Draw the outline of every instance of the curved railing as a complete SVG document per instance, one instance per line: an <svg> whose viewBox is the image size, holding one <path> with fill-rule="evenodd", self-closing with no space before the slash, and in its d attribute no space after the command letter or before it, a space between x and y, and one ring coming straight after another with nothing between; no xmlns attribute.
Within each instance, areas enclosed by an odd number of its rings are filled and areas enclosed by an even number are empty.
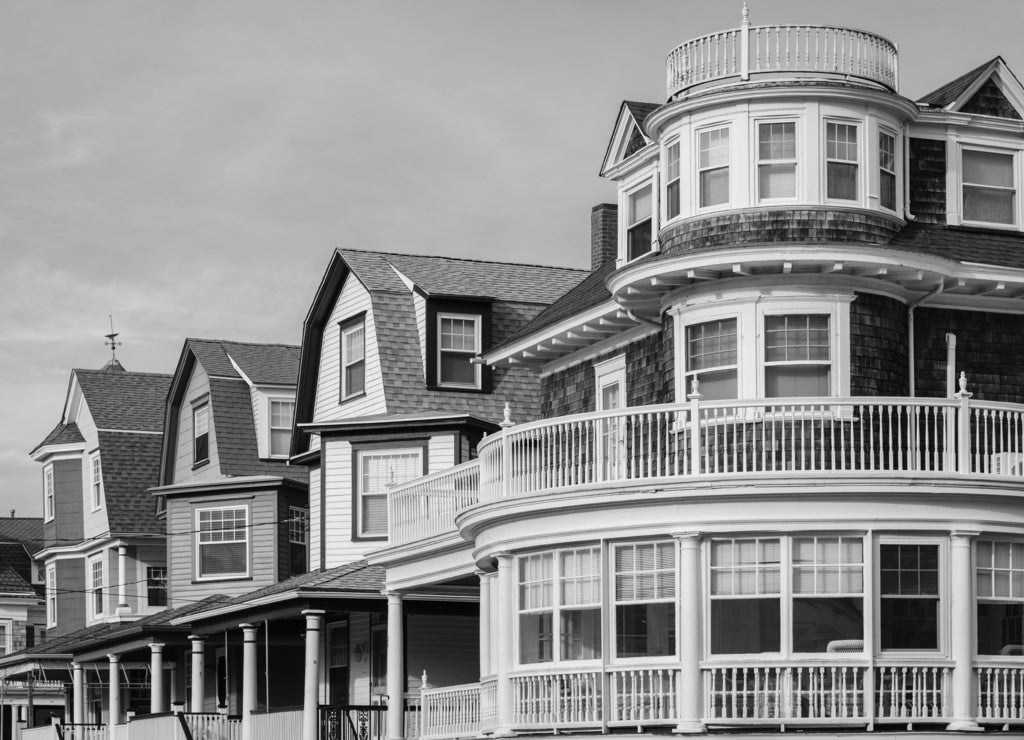
<svg viewBox="0 0 1024 740"><path fill-rule="evenodd" d="M789 73L819 75L867 80L894 91L898 89L898 56L895 44L878 35L860 30L810 25L790 25L750 26L745 24L740 28L721 32L690 40L672 50L666 58L668 98L692 86L730 78L749 79L751 75L770 73Z"/></svg>
<svg viewBox="0 0 1024 740"><path fill-rule="evenodd" d="M1024 405L975 401L966 396L958 399L916 398L807 398L701 402L638 407L553 418L509 427L481 442L478 460L393 488L390 493L391 543L399 544L453 531L456 513L478 503L605 483L613 484L654 479L744 475L813 475L828 471L873 475L970 475L975 478L1024 478Z"/></svg>

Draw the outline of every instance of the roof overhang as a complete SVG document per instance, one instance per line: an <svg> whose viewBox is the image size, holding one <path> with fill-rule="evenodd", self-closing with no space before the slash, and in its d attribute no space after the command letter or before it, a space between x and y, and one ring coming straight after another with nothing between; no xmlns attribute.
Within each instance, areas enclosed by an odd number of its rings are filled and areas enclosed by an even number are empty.
<svg viewBox="0 0 1024 740"><path fill-rule="evenodd" d="M33 450L30 454L32 460L38 462L43 462L52 457L58 457L64 455L72 455L79 454L85 451L86 447L85 442L75 443L42 445Z"/></svg>
<svg viewBox="0 0 1024 740"><path fill-rule="evenodd" d="M192 495L206 493L223 493L227 491L241 491L264 490L275 488L285 488L306 489L301 483L279 476L238 476L208 480L201 480L147 489L151 495L160 496Z"/></svg>
<svg viewBox="0 0 1024 740"><path fill-rule="evenodd" d="M288 601L330 600L348 599L353 600L383 600L386 596L380 591L336 591L296 588L245 601L219 606L212 609L193 613L170 620L170 625L191 625L198 622L218 619L249 610L278 606Z"/></svg>
<svg viewBox="0 0 1024 740"><path fill-rule="evenodd" d="M489 431L495 431L500 427L496 424L468 413L447 414L439 412L435 415L405 414L389 416L376 416L303 423L296 425L304 431L323 435L342 436L350 434L365 434L371 431L375 433L402 432L413 430L447 429L456 426L467 426L476 427Z"/></svg>

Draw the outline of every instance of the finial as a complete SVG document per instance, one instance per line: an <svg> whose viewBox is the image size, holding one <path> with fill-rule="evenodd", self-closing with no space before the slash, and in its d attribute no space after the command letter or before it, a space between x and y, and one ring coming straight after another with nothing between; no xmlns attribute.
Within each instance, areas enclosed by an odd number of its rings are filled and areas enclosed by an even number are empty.
<svg viewBox="0 0 1024 740"><path fill-rule="evenodd" d="M745 1L742 8L742 23L745 25L749 24L749 10L747 2Z"/></svg>
<svg viewBox="0 0 1024 740"><path fill-rule="evenodd" d="M689 400L699 400L703 398L703 395L700 393L699 388L700 382L697 376L693 376L691 383L691 392L688 397Z"/></svg>
<svg viewBox="0 0 1024 740"><path fill-rule="evenodd" d="M953 395L957 398L971 398L973 394L967 390L967 380L965 371L961 371L958 381L959 391Z"/></svg>
<svg viewBox="0 0 1024 740"><path fill-rule="evenodd" d="M511 411L509 402L506 401L503 411L503 421L498 425L505 429L514 425L511 419Z"/></svg>

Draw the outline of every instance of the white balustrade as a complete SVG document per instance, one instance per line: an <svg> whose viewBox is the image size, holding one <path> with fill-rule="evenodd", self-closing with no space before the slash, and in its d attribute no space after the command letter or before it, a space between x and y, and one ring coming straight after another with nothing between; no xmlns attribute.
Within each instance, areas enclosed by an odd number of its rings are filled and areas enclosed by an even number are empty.
<svg viewBox="0 0 1024 740"><path fill-rule="evenodd" d="M480 711L481 733L485 733L493 731L497 726L498 713L497 710L497 680L493 678L489 678L481 681L480 686Z"/></svg>
<svg viewBox="0 0 1024 740"><path fill-rule="evenodd" d="M804 722L846 724L865 724L867 720L864 696L864 680L867 667L854 665L794 665L744 666L713 666L704 669L705 702L705 720L709 723L783 724Z"/></svg>
<svg viewBox="0 0 1024 740"><path fill-rule="evenodd" d="M156 715L145 715L133 717L126 725L125 740L186 740L187 736L178 714L161 713ZM204 737L203 740L221 740L222 736L214 735ZM94 737L82 738L82 740L101 740L101 734ZM193 740L200 740L199 736L194 736ZM227 740L227 736L222 737Z"/></svg>
<svg viewBox="0 0 1024 740"><path fill-rule="evenodd" d="M302 722L302 708L279 711L257 712L252 715L253 725L253 740L280 740L295 737Z"/></svg>
<svg viewBox="0 0 1024 740"><path fill-rule="evenodd" d="M58 740L58 735L55 726L47 724L42 726L22 729L20 735L21 740Z"/></svg>
<svg viewBox="0 0 1024 740"><path fill-rule="evenodd" d="M978 698L976 712L976 717L979 722L993 722L1007 723L1024 721L1024 668L1002 665L976 667Z"/></svg>
<svg viewBox="0 0 1024 740"><path fill-rule="evenodd" d="M599 726L602 720L602 674L597 671L564 671L551 673L513 676L513 724L518 728L550 728Z"/></svg>
<svg viewBox="0 0 1024 740"><path fill-rule="evenodd" d="M241 736L241 720L216 713L184 713L184 717L194 740L239 740Z"/></svg>
<svg viewBox="0 0 1024 740"><path fill-rule="evenodd" d="M667 95L671 97L687 88L709 82L734 78L746 80L753 74L776 73L798 73L866 80L896 91L898 86L898 58L896 46L886 39L875 34L853 29L807 25L779 25L744 27L716 33L688 41L672 50L667 57Z"/></svg>
<svg viewBox="0 0 1024 740"><path fill-rule="evenodd" d="M101 724L75 724L67 723L61 725L61 733L63 740L109 740L109 733L107 725ZM115 733L118 733L118 728L127 726L121 726L115 725Z"/></svg>
<svg viewBox="0 0 1024 740"><path fill-rule="evenodd" d="M473 460L456 467L418 479L408 484L392 488L388 495L391 538L396 542L408 542L451 531L455 515L461 510L477 503L480 489L480 461Z"/></svg>
<svg viewBox="0 0 1024 740"><path fill-rule="evenodd" d="M481 731L480 710L480 686L476 683L432 689L423 689L420 696L422 708L421 737L425 740L433 738L452 738L478 735Z"/></svg>
<svg viewBox="0 0 1024 740"><path fill-rule="evenodd" d="M875 719L879 722L899 722L903 723L924 722L943 722L949 720L951 706L949 685L951 670L948 666L925 666L889 665L876 668L875 685Z"/></svg>
<svg viewBox="0 0 1024 740"><path fill-rule="evenodd" d="M610 724L635 725L639 726L661 723L673 724L678 720L677 701L678 670L674 668L632 668L630 669L613 669L608 676L611 695L611 713Z"/></svg>

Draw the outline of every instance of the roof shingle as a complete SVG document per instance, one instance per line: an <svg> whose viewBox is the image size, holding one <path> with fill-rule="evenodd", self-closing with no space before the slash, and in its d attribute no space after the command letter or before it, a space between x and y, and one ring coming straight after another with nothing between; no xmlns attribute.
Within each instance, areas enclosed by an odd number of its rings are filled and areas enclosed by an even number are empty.
<svg viewBox="0 0 1024 740"><path fill-rule="evenodd" d="M108 372L100 370L74 369L74 374L85 398L91 416L98 429L132 431L162 432L165 405L172 376L165 374L122 372Z"/></svg>

